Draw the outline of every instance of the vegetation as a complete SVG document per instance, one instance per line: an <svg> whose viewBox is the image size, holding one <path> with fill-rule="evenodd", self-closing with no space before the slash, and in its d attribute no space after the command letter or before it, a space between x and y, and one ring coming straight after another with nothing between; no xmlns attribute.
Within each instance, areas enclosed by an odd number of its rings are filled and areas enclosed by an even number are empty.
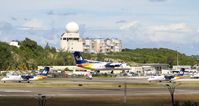
<svg viewBox="0 0 199 106"><path fill-rule="evenodd" d="M0 42L0 70L21 70L36 69L38 65L74 65L74 64L71 53L65 52L59 51L61 52L56 52L56 49L52 47L48 47L50 46L48 45L44 48L37 44L38 43L30 39L27 38L23 41L19 42L20 46L20 48L14 47L16 46L11 46L3 42Z"/></svg>
<svg viewBox="0 0 199 106"><path fill-rule="evenodd" d="M128 96L127 99L127 104L123 103L123 96L114 96L116 95L110 96L79 96L73 95L75 96L63 96L59 97L55 96L55 97L50 96L46 96L47 98L46 103L45 101L45 106L171 106L170 99L168 95L161 95L156 96L156 95L143 96L137 95L139 96ZM3 106L27 106L28 103L28 106L40 106L39 103L39 96L35 95L36 96L28 96L24 97L24 96L19 97L21 96L15 97L17 96L0 97L0 105ZM186 97L192 97L192 99L190 100L184 100L187 99L184 95L180 95L176 97L177 100L175 105L173 106L198 106L198 95L194 96L194 93L193 95L189 95Z"/></svg>
<svg viewBox="0 0 199 106"><path fill-rule="evenodd" d="M133 50L127 49L123 49L123 51L122 52L114 53L110 53L106 56L111 57L117 57L122 60L124 61L133 62L131 61L138 63L160 63L169 64L170 66L178 64L177 63L177 58L178 56L178 61L179 65L195 65L197 63L196 59L191 56L188 56L186 55L173 50L165 48L145 48L141 49L137 49Z"/></svg>
<svg viewBox="0 0 199 106"><path fill-rule="evenodd" d="M192 56L188 56L179 52L170 49L164 48L144 48L142 49L124 49L120 52L113 52L105 54L90 54L92 55L84 54L84 55L86 58L91 59L107 61L114 61L114 60L122 62L128 62L129 64L134 63L139 63L143 64L148 63L156 63L169 64L172 68L172 66L177 64L177 58L178 56L178 61L179 65L193 65L197 64L197 60L196 58Z"/></svg>
<svg viewBox="0 0 199 106"><path fill-rule="evenodd" d="M20 46L20 48L14 47L16 46L11 46L6 43L2 42L0 42L0 70L27 70L36 69L38 65L74 65L74 62L72 54L68 52L62 52L64 51L57 52L55 48L54 47L50 47L48 44L44 47L43 47L39 45L34 41L30 39L26 38L25 40L19 42ZM92 54L84 53L83 56L88 59L100 60L105 61L122 61L130 63L165 63L170 65L171 66L176 64L177 56L178 53L179 64L184 65L193 65L197 63L197 59L191 56L186 56L186 55L173 50L162 48L145 48L143 49L137 49L133 50L129 49L125 49L121 52L102 54L101 53L97 54Z"/></svg>

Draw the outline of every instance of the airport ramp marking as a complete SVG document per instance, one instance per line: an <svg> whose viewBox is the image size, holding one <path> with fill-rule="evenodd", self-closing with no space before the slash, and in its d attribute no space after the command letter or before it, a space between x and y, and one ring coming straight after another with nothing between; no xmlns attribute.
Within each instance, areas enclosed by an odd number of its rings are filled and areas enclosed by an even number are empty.
<svg viewBox="0 0 199 106"><path fill-rule="evenodd" d="M23 90L11 89L0 89L0 92L3 92L10 93L8 92L13 93L18 92L16 93L20 92L18 93L22 93L25 92L23 93L31 92L33 91Z"/></svg>

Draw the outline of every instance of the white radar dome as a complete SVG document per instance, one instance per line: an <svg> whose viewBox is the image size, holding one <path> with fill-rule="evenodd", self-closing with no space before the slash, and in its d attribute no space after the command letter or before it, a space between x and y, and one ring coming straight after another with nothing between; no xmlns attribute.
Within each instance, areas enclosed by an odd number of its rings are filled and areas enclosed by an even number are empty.
<svg viewBox="0 0 199 106"><path fill-rule="evenodd" d="M75 22L69 22L65 27L67 32L70 33L75 33L79 32L79 25Z"/></svg>

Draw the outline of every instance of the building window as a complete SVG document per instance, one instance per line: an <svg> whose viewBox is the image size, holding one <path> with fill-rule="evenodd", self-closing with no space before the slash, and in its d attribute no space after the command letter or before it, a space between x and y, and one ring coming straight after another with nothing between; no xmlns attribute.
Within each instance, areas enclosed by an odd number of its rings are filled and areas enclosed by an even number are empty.
<svg viewBox="0 0 199 106"><path fill-rule="evenodd" d="M78 41L80 39L78 38L67 38L67 41L71 40L75 40Z"/></svg>

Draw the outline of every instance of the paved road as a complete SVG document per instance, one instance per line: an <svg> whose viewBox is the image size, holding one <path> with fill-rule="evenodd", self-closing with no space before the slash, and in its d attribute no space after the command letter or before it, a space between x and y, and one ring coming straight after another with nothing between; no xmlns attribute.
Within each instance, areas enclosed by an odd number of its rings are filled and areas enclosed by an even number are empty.
<svg viewBox="0 0 199 106"><path fill-rule="evenodd" d="M97 96L116 95L120 96L124 95L124 88L119 87L115 88L102 88L104 87L99 88L93 87L95 88L86 88L81 86L77 86L74 88L54 87L38 87L40 88L32 87L1 87L0 90L0 96L37 96L38 94L42 94L48 96ZM119 79L96 79L92 80L78 79L70 79L66 81L53 81L53 78L52 80L41 82L33 82L31 83L38 84L44 83L47 84L56 84L74 84L83 83L81 84L87 83L91 83L96 84L96 83L100 84L107 83L121 83L125 82L130 83L142 83L147 81L145 80L139 80ZM138 95L142 96L143 95L168 95L169 93L167 88L145 88L141 87L143 88L127 88L127 95L131 96ZM178 94L199 94L199 88L178 88L175 93Z"/></svg>

